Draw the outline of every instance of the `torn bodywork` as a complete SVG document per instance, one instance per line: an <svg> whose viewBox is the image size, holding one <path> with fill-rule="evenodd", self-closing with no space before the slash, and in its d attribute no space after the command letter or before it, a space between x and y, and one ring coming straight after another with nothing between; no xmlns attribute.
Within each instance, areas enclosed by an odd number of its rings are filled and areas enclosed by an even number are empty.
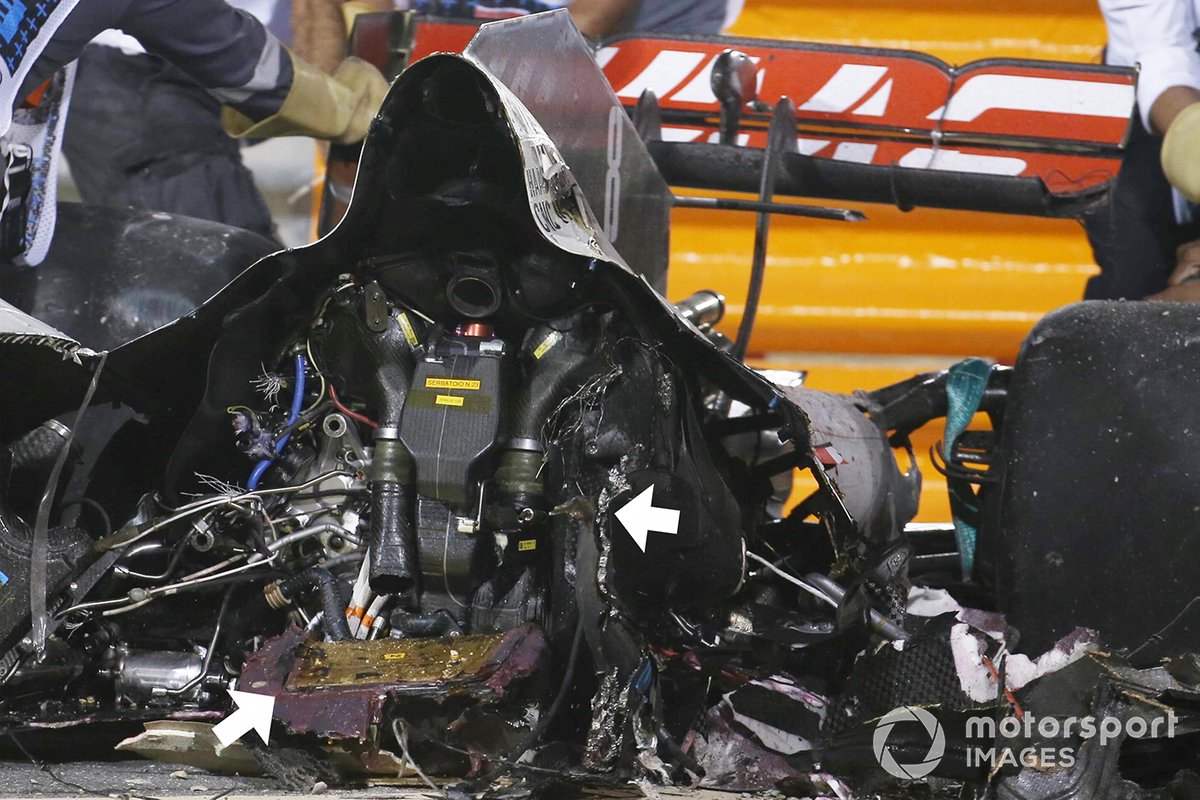
<svg viewBox="0 0 1200 800"><path fill-rule="evenodd" d="M901 529L912 509L898 488L882 501L866 486L881 462L849 441L868 430L887 454L885 433L836 398L799 404L779 386L730 357L712 326L721 316L721 299L701 294L676 309L652 288L664 271L665 247L615 246L550 134L487 64L497 53L485 30L468 55L426 58L396 83L364 148L355 199L339 228L315 245L266 257L186 317L79 367L76 384L96 378L98 398L123 402L129 415L49 497L52 548L82 535L71 562L46 579L14 583L13 614L5 616L3 723L12 732L103 717L131 720L221 711L227 689L273 694L281 733L414 750L452 774L482 774L546 742L576 739L591 770L622 776L639 764L665 775L690 759L679 744L709 692L684 679L685 703L665 699L659 661L696 658L693 646L721 652L728 636L740 651L905 635L858 577L868 571L886 594L903 584ZM528 35L558 37L557 53L594 92L587 123L607 129L620 111L576 34L561 14ZM616 241L636 243L668 209L669 196L629 123L619 116L641 211ZM812 522L777 517L795 468L810 469L824 499ZM24 542L39 503L22 496L6 538ZM73 392L62 387L42 411L66 410ZM146 480L111 480L135 459ZM72 688L53 704L40 703L40 693L64 684ZM832 449L851 461L826 464ZM820 585L793 576L822 575Z"/></svg>

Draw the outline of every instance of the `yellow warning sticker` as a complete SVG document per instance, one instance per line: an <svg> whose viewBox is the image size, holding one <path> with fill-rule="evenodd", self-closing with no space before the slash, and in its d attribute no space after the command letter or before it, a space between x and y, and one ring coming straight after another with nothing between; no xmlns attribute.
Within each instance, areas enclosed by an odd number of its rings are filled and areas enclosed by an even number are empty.
<svg viewBox="0 0 1200 800"><path fill-rule="evenodd" d="M523 552L532 551L537 549L537 540L520 540L518 543L518 551Z"/></svg>
<svg viewBox="0 0 1200 800"><path fill-rule="evenodd" d="M465 398L457 396L445 395L437 395L435 401L436 405L459 407L464 406Z"/></svg>
<svg viewBox="0 0 1200 800"><path fill-rule="evenodd" d="M406 314L402 312L397 315L397 320L405 339L410 347L415 347L420 343L415 330L411 322Z"/></svg>
<svg viewBox="0 0 1200 800"><path fill-rule="evenodd" d="M553 330L537 347L533 353L535 359L540 359L556 345L561 341L563 337L561 333Z"/></svg>
<svg viewBox="0 0 1200 800"><path fill-rule="evenodd" d="M426 378L425 384L425 388L436 389L472 391L477 391L481 389L481 381L477 380L438 378Z"/></svg>

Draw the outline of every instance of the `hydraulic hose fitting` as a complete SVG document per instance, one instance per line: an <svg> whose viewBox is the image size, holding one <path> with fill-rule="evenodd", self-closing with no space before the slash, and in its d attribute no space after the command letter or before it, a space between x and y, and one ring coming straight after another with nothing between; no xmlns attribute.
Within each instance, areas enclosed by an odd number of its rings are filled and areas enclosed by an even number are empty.
<svg viewBox="0 0 1200 800"><path fill-rule="evenodd" d="M413 463L412 458L404 444L400 441L398 427L379 427L375 433L375 448L372 460L370 478L372 482L410 483L413 476Z"/></svg>
<svg viewBox="0 0 1200 800"><path fill-rule="evenodd" d="M540 475L544 459L543 448L538 440L530 438L522 438L509 441L509 447L501 457L495 478L497 489L502 496L517 497L542 495L543 485Z"/></svg>

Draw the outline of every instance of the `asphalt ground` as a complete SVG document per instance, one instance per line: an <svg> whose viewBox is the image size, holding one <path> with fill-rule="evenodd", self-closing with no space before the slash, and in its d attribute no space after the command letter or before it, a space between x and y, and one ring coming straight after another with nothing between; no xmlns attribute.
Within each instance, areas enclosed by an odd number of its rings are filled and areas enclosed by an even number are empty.
<svg viewBox="0 0 1200 800"><path fill-rule="evenodd" d="M198 800L232 794L261 796L281 793L278 785L272 779L216 775L191 768L186 768L138 759L106 762L88 761L42 765L12 760L0 761L0 797L108 797L113 795L148 798L185 797Z"/></svg>
<svg viewBox="0 0 1200 800"><path fill-rule="evenodd" d="M259 800L320 796L348 800L413 800L446 796L421 786L371 786L355 789L324 789L318 786L316 792L285 792L271 779L226 776L139 759L116 761L88 761L43 765L0 759L0 797L10 800L21 798L126 798L130 800L237 800L244 797ZM612 800L633 800L637 798L654 798L664 800L763 800L782 797L779 793L739 794L702 790L650 788L644 790L631 784L627 789L607 789L590 796ZM572 792L572 797L581 799L587 795Z"/></svg>

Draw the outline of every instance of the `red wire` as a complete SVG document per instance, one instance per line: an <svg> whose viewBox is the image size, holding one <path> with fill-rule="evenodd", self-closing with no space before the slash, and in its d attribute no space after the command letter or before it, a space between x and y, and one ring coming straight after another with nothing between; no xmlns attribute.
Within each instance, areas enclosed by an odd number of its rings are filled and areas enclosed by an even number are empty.
<svg viewBox="0 0 1200 800"><path fill-rule="evenodd" d="M350 409L341 403L339 399L336 391L331 383L329 389L332 402L336 409L347 416L368 426L376 430L380 426L377 422L364 415Z"/></svg>
<svg viewBox="0 0 1200 800"><path fill-rule="evenodd" d="M1022 708L1014 694L1008 688L1006 684L1003 688L1004 694L1014 709L1015 715L1018 720L1022 720L1024 713ZM991 659L984 655L983 661L989 670L994 680L999 682L1000 678L999 673Z"/></svg>

